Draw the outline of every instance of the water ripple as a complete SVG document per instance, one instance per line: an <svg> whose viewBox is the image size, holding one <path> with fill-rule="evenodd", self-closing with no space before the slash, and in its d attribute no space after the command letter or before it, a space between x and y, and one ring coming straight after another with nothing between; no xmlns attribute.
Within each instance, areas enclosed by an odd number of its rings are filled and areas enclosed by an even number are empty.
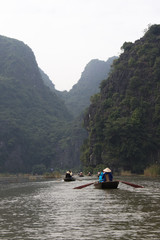
<svg viewBox="0 0 160 240"><path fill-rule="evenodd" d="M67 183L60 181L32 182L13 184L8 185L7 187L1 186L0 207L0 229L1 235L0 239L11 240L30 240L47 240L60 239L64 240L72 239L77 240L82 239L87 240L102 239L120 239L124 240L147 239L153 239L158 240L160 233L159 227L160 217L159 201L160 197L160 180L137 179L137 182L142 181L138 183L146 186L144 189L135 189L121 183L119 189L107 190L94 189L94 185L78 190L73 189L74 186L82 185L88 183L87 179L82 182Z"/></svg>

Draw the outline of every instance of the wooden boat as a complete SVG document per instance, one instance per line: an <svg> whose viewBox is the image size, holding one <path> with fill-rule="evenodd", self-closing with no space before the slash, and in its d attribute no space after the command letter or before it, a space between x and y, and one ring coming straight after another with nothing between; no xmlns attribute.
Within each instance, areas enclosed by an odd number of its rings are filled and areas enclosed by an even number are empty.
<svg viewBox="0 0 160 240"><path fill-rule="evenodd" d="M73 177L66 177L65 176L64 181L68 181L66 182L70 181L74 181L77 180Z"/></svg>
<svg viewBox="0 0 160 240"><path fill-rule="evenodd" d="M94 183L95 188L98 189L116 189L118 187L119 181L113 181L109 182L103 182L99 183L99 182Z"/></svg>
<svg viewBox="0 0 160 240"><path fill-rule="evenodd" d="M84 175L82 174L80 175L78 176L80 177L84 177Z"/></svg>
<svg viewBox="0 0 160 240"><path fill-rule="evenodd" d="M79 175L79 177L84 177L83 173L81 172L77 175Z"/></svg>

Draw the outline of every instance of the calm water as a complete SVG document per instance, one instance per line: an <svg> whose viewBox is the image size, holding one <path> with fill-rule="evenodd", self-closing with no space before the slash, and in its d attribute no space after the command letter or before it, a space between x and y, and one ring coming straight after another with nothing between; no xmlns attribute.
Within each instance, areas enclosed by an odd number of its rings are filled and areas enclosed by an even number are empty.
<svg viewBox="0 0 160 240"><path fill-rule="evenodd" d="M132 178L124 178L122 180L146 186L144 188L136 189L127 185L120 183L118 189L106 190L95 189L93 185L79 190L72 187L85 184L96 180L89 177L81 181L69 182L63 182L63 180L36 182L14 183L0 184L0 240L51 240L56 239L75 240L82 239L86 240L108 239L112 240L117 239L131 239L160 240L160 179Z"/></svg>

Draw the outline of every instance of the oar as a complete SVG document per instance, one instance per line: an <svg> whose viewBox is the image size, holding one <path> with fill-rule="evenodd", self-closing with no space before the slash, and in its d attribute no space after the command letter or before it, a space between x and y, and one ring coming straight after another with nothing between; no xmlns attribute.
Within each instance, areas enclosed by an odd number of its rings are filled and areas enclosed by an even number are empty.
<svg viewBox="0 0 160 240"><path fill-rule="evenodd" d="M135 188L144 188L144 186L138 185L131 183L123 181L118 181L127 185L129 185Z"/></svg>
<svg viewBox="0 0 160 240"><path fill-rule="evenodd" d="M118 179L118 181L127 185L129 185L135 188L144 188L144 186L138 185L131 183L123 181L119 181ZM90 183L83 185L75 187L73 188L76 189L81 189L91 185L95 183L93 182L91 183Z"/></svg>
<svg viewBox="0 0 160 240"><path fill-rule="evenodd" d="M93 182L91 183L90 183L83 185L75 187L73 188L75 189L79 189L84 188L90 185L94 184L94 182Z"/></svg>

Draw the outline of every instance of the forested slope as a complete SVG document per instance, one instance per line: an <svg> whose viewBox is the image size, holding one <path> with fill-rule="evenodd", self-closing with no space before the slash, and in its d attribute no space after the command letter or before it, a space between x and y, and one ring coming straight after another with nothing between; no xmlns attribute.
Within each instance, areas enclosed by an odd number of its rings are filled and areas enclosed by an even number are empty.
<svg viewBox="0 0 160 240"><path fill-rule="evenodd" d="M84 119L85 128L88 130L89 136L83 147L83 153L81 159L85 165L94 167L99 164L103 164L117 170L119 169L130 170L137 173L142 172L145 167L151 164L160 162L160 25L152 25L142 38L133 43L129 42L125 42L122 47L123 52L115 62L111 74L106 80L101 83L101 91L92 98L92 102Z"/></svg>
<svg viewBox="0 0 160 240"><path fill-rule="evenodd" d="M96 59L89 62L86 66L79 81L73 87L69 92L65 91L61 92L55 89L54 85L46 74L41 70L40 71L44 82L46 86L50 88L52 92L56 93L58 97L62 99L70 112L73 116L73 120L68 123L65 128L62 139L59 139L58 146L56 152L56 157L58 161L56 165L58 168L77 167L81 167L80 156L80 150L83 142L87 135L87 131L83 128L82 123L83 113L90 103L90 97L95 93L99 92L99 88L101 81L107 77L114 59L117 57L110 57L107 61L103 61Z"/></svg>
<svg viewBox="0 0 160 240"><path fill-rule="evenodd" d="M66 124L71 120L71 116L62 101L52 92L44 84L32 50L26 45L24 43L17 40L1 36L0 37L0 172L29 172L35 164L39 164L43 163L46 167L50 166L51 162L56 166L57 159L55 157L58 141L63 135Z"/></svg>
<svg viewBox="0 0 160 240"><path fill-rule="evenodd" d="M99 87L102 80L106 79L111 68L113 61L117 57L112 57L105 61L104 61L96 59L91 60L86 66L84 70L81 75L81 77L79 80L72 88L69 92L66 91L62 92L58 92L58 94L64 100L67 107L74 117L76 117L81 113L89 106L90 102L90 97L95 94L99 92Z"/></svg>
<svg viewBox="0 0 160 240"><path fill-rule="evenodd" d="M69 103L68 108L72 110L72 105L76 106L70 114L65 104L66 92L57 91L47 75L38 67L35 57L31 49L26 45L20 41L2 36L0 36L0 172L31 172L34 166L43 164L45 168L62 169L76 167L80 166L80 150L83 140L87 135L86 131L82 128L82 116L81 112L89 105L89 99L93 91L98 91L99 83L109 71L112 59L108 60L107 65L104 61L94 60L85 68L89 70L83 72L84 76L74 88L73 95L67 97ZM84 93L85 87L89 90ZM96 72L93 72L94 68L96 68ZM72 114L77 117L72 118Z"/></svg>

